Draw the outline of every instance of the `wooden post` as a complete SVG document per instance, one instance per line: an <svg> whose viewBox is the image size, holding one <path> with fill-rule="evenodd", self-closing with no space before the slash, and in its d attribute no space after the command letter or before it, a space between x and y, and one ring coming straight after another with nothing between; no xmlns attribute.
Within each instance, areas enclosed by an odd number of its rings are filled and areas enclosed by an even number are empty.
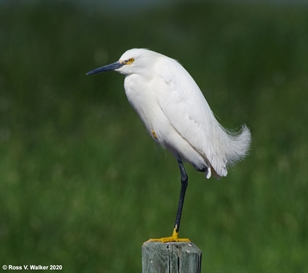
<svg viewBox="0 0 308 273"><path fill-rule="evenodd" d="M201 265L202 253L200 249L195 245L191 242L186 243L175 243L145 242L142 247L142 273L201 273Z"/></svg>

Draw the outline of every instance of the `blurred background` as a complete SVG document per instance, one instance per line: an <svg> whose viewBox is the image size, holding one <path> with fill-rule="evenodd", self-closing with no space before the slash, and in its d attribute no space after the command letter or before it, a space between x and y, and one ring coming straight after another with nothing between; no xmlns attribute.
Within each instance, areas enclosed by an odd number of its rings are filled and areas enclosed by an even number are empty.
<svg viewBox="0 0 308 273"><path fill-rule="evenodd" d="M215 2L198 3L148 2L79 2L1 1L0 120L0 164L1 191L0 264L22 265L26 264L63 265L63 272L141 272L141 247L143 242L151 237L170 236L173 228L180 187L180 176L176 161L173 156L156 145L147 134L143 125L127 101L124 91L123 76L113 72L91 76L84 76L89 70L116 61L128 49L136 47L148 48L178 60L193 76L222 125L233 130L245 122L251 130L253 139L249 156L230 170L228 176L218 181L212 178L208 180L190 166L185 165L190 179L182 217L181 236L190 238L203 252L202 272L308 272L307 256L307 145L308 6L302 2L277 2L270 4Z"/></svg>

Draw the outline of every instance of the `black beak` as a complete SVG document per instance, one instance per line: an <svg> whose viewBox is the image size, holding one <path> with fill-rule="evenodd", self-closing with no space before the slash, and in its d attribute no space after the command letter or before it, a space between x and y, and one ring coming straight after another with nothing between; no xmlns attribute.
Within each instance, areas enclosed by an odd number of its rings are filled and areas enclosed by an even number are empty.
<svg viewBox="0 0 308 273"><path fill-rule="evenodd" d="M118 60L117 62L101 67L95 69L90 71L87 73L85 74L88 75L95 74L97 73L109 71L115 70L120 68L126 63L120 63Z"/></svg>

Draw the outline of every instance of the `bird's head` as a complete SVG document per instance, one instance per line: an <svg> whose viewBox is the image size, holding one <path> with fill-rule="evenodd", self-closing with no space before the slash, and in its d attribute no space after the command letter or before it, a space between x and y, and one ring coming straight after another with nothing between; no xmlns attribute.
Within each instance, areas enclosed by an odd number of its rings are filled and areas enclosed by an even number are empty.
<svg viewBox="0 0 308 273"><path fill-rule="evenodd" d="M159 54L154 52L146 49L142 49L134 48L136 49L131 49L126 51L120 58L118 61L90 71L86 75L96 74L97 73L109 71L115 71L125 75L129 75L135 73L137 73L141 71L145 71L146 66L147 68L150 66L146 65L153 60L153 54L161 55Z"/></svg>

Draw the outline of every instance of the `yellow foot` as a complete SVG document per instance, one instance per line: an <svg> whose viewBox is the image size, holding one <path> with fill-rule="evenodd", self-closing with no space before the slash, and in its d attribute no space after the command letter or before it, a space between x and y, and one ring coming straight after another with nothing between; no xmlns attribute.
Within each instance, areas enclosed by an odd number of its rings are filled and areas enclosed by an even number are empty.
<svg viewBox="0 0 308 273"><path fill-rule="evenodd" d="M176 232L176 227L173 231L173 232L172 236L168 237L165 237L157 239L150 239L147 241L145 242L159 242L163 243L174 242L191 242L191 240L187 238L178 238L178 232Z"/></svg>

